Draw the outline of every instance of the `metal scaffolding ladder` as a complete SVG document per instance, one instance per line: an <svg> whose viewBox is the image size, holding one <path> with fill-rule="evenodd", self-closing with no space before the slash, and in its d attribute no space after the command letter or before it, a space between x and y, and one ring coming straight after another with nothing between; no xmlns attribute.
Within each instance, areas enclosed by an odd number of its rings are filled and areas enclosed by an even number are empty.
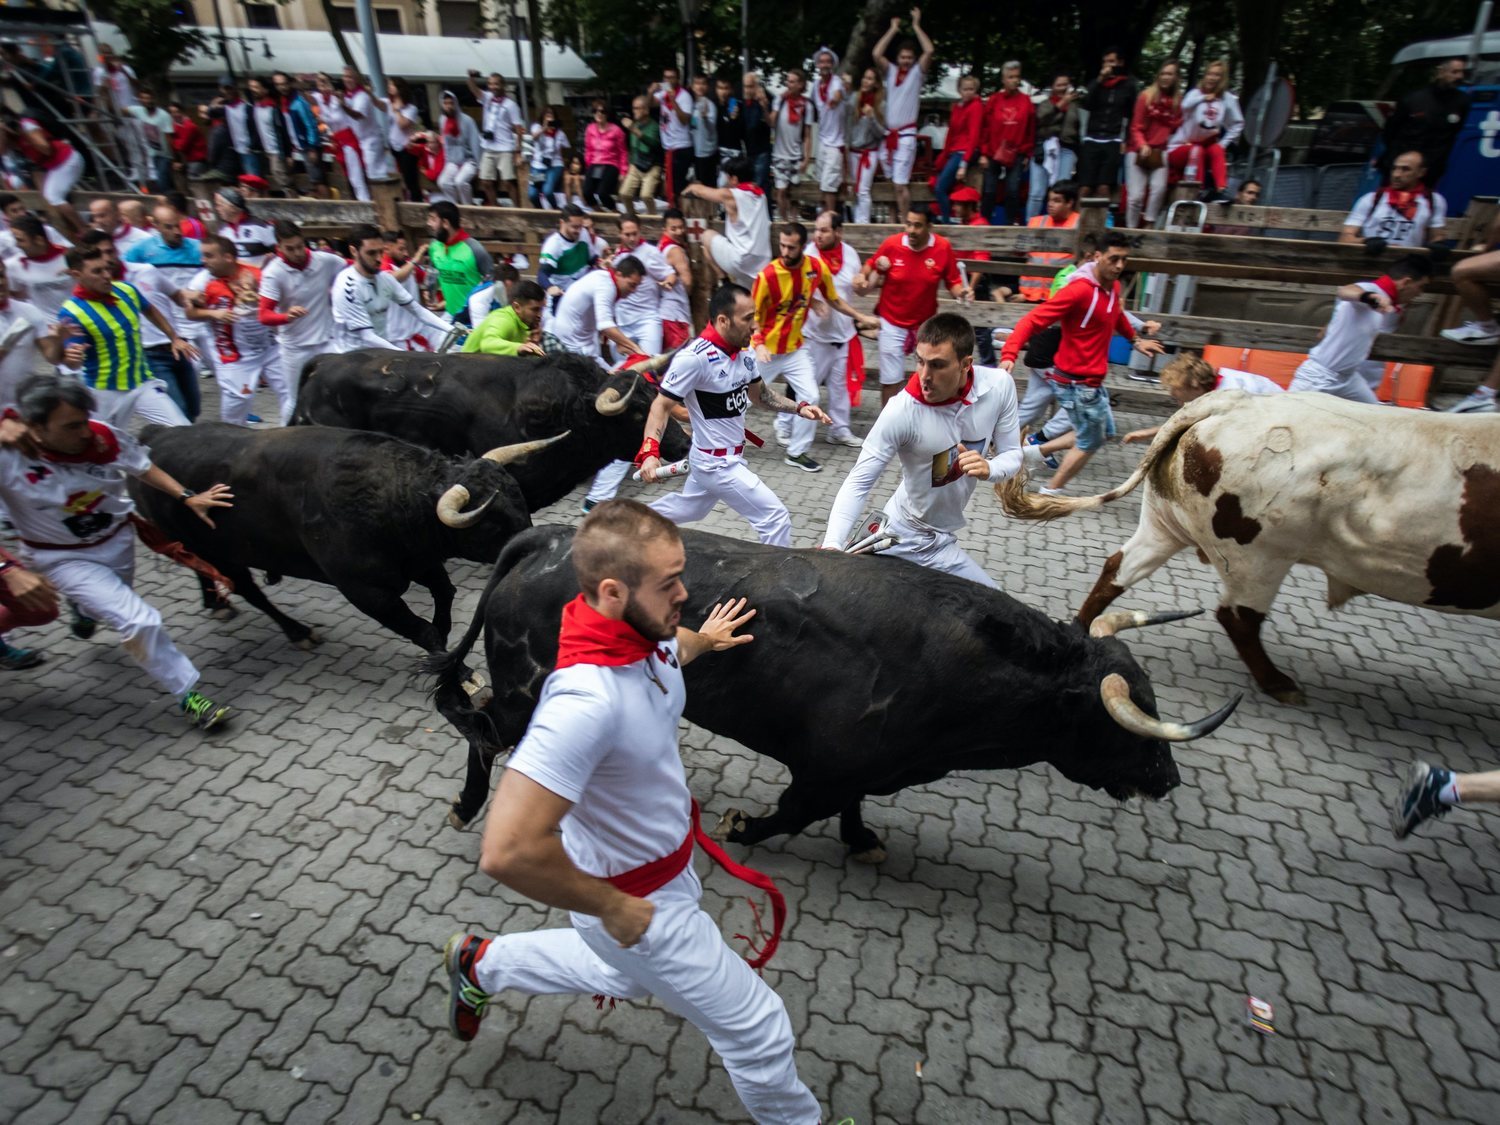
<svg viewBox="0 0 1500 1125"><path fill-rule="evenodd" d="M1196 289L1196 277L1184 275L1149 274L1142 276L1136 313L1143 319L1152 319L1151 314L1165 312L1171 315L1182 315L1190 312ZM1195 200L1178 200L1170 205L1161 229L1169 233L1202 233L1208 218L1208 205ZM1132 349L1129 364L1133 371L1144 373L1153 372L1158 361Z"/></svg>

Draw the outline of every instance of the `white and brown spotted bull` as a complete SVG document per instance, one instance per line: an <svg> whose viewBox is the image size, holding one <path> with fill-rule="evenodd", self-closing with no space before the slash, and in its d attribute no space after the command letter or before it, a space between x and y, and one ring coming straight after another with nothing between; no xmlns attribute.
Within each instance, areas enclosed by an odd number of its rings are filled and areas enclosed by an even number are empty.
<svg viewBox="0 0 1500 1125"><path fill-rule="evenodd" d="M1260 640L1260 628L1285 577L1297 562L1319 567L1327 576L1329 605L1336 608L1359 593L1446 612L1500 618L1500 417L1417 412L1357 404L1319 393L1260 396L1219 390L1181 409L1162 427L1138 467L1124 483L1098 496L1071 498L1027 494L1020 480L996 488L1006 512L1018 518L1048 519L1100 507L1146 483L1137 531L1107 562L1077 616L1086 626L1122 593L1188 547L1217 569L1223 580L1219 620L1261 689L1285 704L1304 701L1296 682L1273 665Z"/></svg>

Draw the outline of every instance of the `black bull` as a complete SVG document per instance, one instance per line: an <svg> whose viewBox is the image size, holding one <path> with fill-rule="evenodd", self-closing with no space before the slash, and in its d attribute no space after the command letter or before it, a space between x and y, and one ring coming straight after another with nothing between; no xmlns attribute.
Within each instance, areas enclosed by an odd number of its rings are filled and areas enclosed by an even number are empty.
<svg viewBox="0 0 1500 1125"><path fill-rule="evenodd" d="M1112 630L1166 619L1114 614L1091 635L1075 624L1060 624L1004 594L898 560L783 549L685 530L687 603L682 621L696 625L717 602L743 597L759 612L748 627L753 643L699 659L686 669L686 719L783 763L793 775L772 816L726 816L727 840L751 844L840 814L842 838L858 858L879 860L880 840L861 823L860 799L936 780L955 770L1018 768L1045 760L1070 779L1123 800L1136 794L1160 799L1180 782L1168 742L1203 736L1228 717L1238 699L1197 724L1158 721L1151 683ZM487 798L491 762L521 738L555 659L561 608L579 592L570 557L573 528L537 527L519 535L503 551L469 628L455 649L426 665L437 674L435 703L470 742L466 786L449 814L456 826L471 822ZM461 685L463 662L482 627L494 696L476 711Z"/></svg>
<svg viewBox="0 0 1500 1125"><path fill-rule="evenodd" d="M590 360L578 356L508 357L472 354L430 355L371 349L316 357L302 371L295 422L384 432L454 456L476 456L492 448L567 434L560 442L510 467L531 512L551 505L613 460L630 460L640 447L645 421L656 392L645 375L659 376L668 357L657 357L625 373L607 373ZM661 441L665 462L688 456L688 439L676 422L669 422Z"/></svg>

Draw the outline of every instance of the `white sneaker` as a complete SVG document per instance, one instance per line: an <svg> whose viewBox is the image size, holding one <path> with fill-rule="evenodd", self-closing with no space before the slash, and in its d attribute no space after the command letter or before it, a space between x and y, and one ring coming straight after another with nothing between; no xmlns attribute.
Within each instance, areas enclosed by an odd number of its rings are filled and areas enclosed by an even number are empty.
<svg viewBox="0 0 1500 1125"><path fill-rule="evenodd" d="M1472 345L1486 345L1500 343L1500 323L1491 320L1487 322L1469 321L1458 327L1443 330L1440 335L1444 338L1453 342Z"/></svg>
<svg viewBox="0 0 1500 1125"><path fill-rule="evenodd" d="M1061 488L1055 489L1043 486L1038 489L1038 494L1049 496L1061 496L1065 495L1065 489Z"/></svg>
<svg viewBox="0 0 1500 1125"><path fill-rule="evenodd" d="M862 448L863 440L851 432L840 435L830 434L826 437L827 442L832 445L840 445L855 448Z"/></svg>
<svg viewBox="0 0 1500 1125"><path fill-rule="evenodd" d="M1495 413L1500 407L1494 394L1485 395L1476 390L1447 411L1454 413Z"/></svg>
<svg viewBox="0 0 1500 1125"><path fill-rule="evenodd" d="M774 437L778 445L785 447L789 445L790 435L788 426L788 432L784 432L780 424L777 424L774 428Z"/></svg>

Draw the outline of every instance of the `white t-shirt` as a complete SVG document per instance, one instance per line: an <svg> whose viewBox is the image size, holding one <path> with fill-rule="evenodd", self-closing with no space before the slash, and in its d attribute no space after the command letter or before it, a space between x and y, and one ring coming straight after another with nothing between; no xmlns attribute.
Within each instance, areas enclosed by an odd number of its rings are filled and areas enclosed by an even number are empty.
<svg viewBox="0 0 1500 1125"><path fill-rule="evenodd" d="M855 336L855 327L852 319L819 301L810 308L804 327L804 335L807 339L832 344L844 344ZM842 258L839 271L833 275L834 291L847 302L855 298L853 284L861 265L861 260L857 251L847 243L842 243ZM815 243L806 250L809 255L820 260L825 260Z"/></svg>
<svg viewBox="0 0 1500 1125"><path fill-rule="evenodd" d="M692 339L674 356L662 381L660 391L669 398L683 403L688 410L695 443L689 457L695 462L714 463L717 459L703 451L707 449L742 447L745 441L744 416L750 405L748 386L761 380L753 353L748 347L731 357L700 336Z"/></svg>
<svg viewBox="0 0 1500 1125"><path fill-rule="evenodd" d="M266 105L256 103L251 109L257 132L265 152L269 155L285 157L290 154L279 151L280 138L277 132L277 117L282 113L277 102Z"/></svg>
<svg viewBox="0 0 1500 1125"><path fill-rule="evenodd" d="M1400 321L1400 311L1386 314L1360 301L1335 300L1333 312L1322 339L1309 353L1309 359L1326 369L1338 374L1349 374L1368 359L1373 342L1378 335L1395 331ZM1372 282L1358 282L1359 287L1369 292L1379 292L1379 287Z"/></svg>
<svg viewBox="0 0 1500 1125"><path fill-rule="evenodd" d="M1265 377L1253 373L1226 368L1220 368L1217 373L1217 381L1214 389L1241 390L1254 395L1282 394L1284 389L1281 385Z"/></svg>
<svg viewBox="0 0 1500 1125"><path fill-rule="evenodd" d="M12 293L31 302L47 317L55 319L65 301L70 297L75 286L75 281L68 272L64 252L59 251L41 259L34 259L19 253L5 260Z"/></svg>
<svg viewBox="0 0 1500 1125"><path fill-rule="evenodd" d="M12 297L5 308L0 310L0 341L9 341L0 357L0 409L12 405L20 382L30 375L51 369L37 346L37 338L46 334L51 322L42 312L29 302Z"/></svg>
<svg viewBox="0 0 1500 1125"><path fill-rule="evenodd" d="M434 348L440 343L440 338L435 339L428 333L424 322L412 311L414 307L421 306L419 277L424 276L422 267L418 266L403 281L396 278L394 269L399 267L385 267L382 271L396 284L406 291L412 298L412 304L393 303L386 311L386 338L399 347L404 345L406 341L417 335L426 335L430 346Z"/></svg>
<svg viewBox="0 0 1500 1125"><path fill-rule="evenodd" d="M828 147L841 147L845 145L846 118L849 101L847 88L842 78L835 74L830 77L826 91L817 75L813 77L809 95L817 110L819 144ZM840 94L844 96L834 105L833 100Z"/></svg>
<svg viewBox="0 0 1500 1125"><path fill-rule="evenodd" d="M736 215L731 219L726 213L725 236L747 274L758 273L770 260L770 223L768 202L763 192L754 185L740 185L735 188Z"/></svg>
<svg viewBox="0 0 1500 1125"><path fill-rule="evenodd" d="M519 109L515 101L508 96L496 96L486 89L480 92L482 145L485 150L499 152L516 152L520 140L513 129L523 124Z"/></svg>
<svg viewBox="0 0 1500 1125"><path fill-rule="evenodd" d="M531 127L532 145L531 166L535 169L542 170L563 165L562 150L570 147L570 143L564 131L560 128L550 132L538 123Z"/></svg>
<svg viewBox="0 0 1500 1125"><path fill-rule="evenodd" d="M250 152L250 138L249 127L251 108L248 102L241 100L224 106L226 125L230 133L232 148L243 156Z"/></svg>
<svg viewBox="0 0 1500 1125"><path fill-rule="evenodd" d="M619 295L615 279L610 270L597 270L570 286L559 302L551 326L551 331L567 351L575 354L597 356L602 355L599 334L607 329L617 327L615 307Z"/></svg>
<svg viewBox="0 0 1500 1125"><path fill-rule="evenodd" d="M692 319L687 288L679 276L679 283L670 289L659 290L659 314L664 321L672 321L678 323L690 323ZM673 268L668 257L670 246L664 250L658 243L658 251L669 268ZM686 252L680 245L678 248L685 256Z"/></svg>
<svg viewBox="0 0 1500 1125"><path fill-rule="evenodd" d="M156 150L159 155L170 157L172 153L170 143L174 128L170 113L159 107L153 112L148 112L145 107L138 104L128 107L127 114L139 122L148 148Z"/></svg>
<svg viewBox="0 0 1500 1125"><path fill-rule="evenodd" d="M409 144L411 135L401 128L399 122L403 120L420 124L420 115L416 106L406 105L395 109L390 115L387 131L388 145L392 151L398 152L405 151Z"/></svg>
<svg viewBox="0 0 1500 1125"><path fill-rule="evenodd" d="M331 290L335 280L348 264L337 255L323 251L312 251L304 269L294 269L278 256L262 272L260 292L261 298L273 300L278 312L285 313L292 307L300 306L307 309L307 314L277 328L279 340L295 348L310 348L329 342L335 331L331 309Z"/></svg>
<svg viewBox="0 0 1500 1125"><path fill-rule="evenodd" d="M1446 201L1442 195L1435 193L1423 194L1416 202L1413 216L1409 219L1391 205L1384 189L1378 192L1367 193L1359 199L1345 221L1344 226L1358 226L1362 238L1380 237L1393 247L1423 247L1431 238L1430 232L1444 228L1446 220Z"/></svg>
<svg viewBox="0 0 1500 1125"><path fill-rule="evenodd" d="M89 545L106 538L135 508L125 486L125 476L141 476L152 467L147 450L125 432L98 421L91 422L96 432L112 436L119 449L114 459L104 464L60 462L24 456L17 448L0 448L0 498L23 539L50 545Z"/></svg>
<svg viewBox="0 0 1500 1125"><path fill-rule="evenodd" d="M973 385L966 401L942 406L928 406L903 389L883 407L865 440L856 464L836 495L823 546L841 548L886 465L895 458L900 462L902 479L886 507L887 514L913 525L953 534L965 525L964 510L979 481L957 469L958 445L988 455L991 484L1015 475L1022 463L1016 390L1012 377L1001 369L974 365Z"/></svg>
<svg viewBox="0 0 1500 1125"><path fill-rule="evenodd" d="M361 142L362 146L379 142L382 127L377 110L369 93L362 88L351 94L346 92L343 96L344 107L350 118L349 126ZM353 117L355 113L361 114L358 118Z"/></svg>
<svg viewBox="0 0 1500 1125"><path fill-rule="evenodd" d="M616 301L615 316L619 322L629 324L660 318L663 291L660 282L676 275L675 271L666 261L665 256L653 245L644 241L628 251L621 246L617 257L629 256L637 258L645 268L645 275L641 283L631 295Z"/></svg>
<svg viewBox="0 0 1500 1125"><path fill-rule="evenodd" d="M776 101L776 123L773 132L773 159L786 160L802 160L806 154L804 149L803 138L807 126L817 115L814 103L803 95L801 99L801 111L796 122L792 122L788 106L788 100L784 94Z"/></svg>
<svg viewBox="0 0 1500 1125"><path fill-rule="evenodd" d="M154 265L126 261L123 265L125 272L123 280L134 286L161 315L168 324L173 324L179 307L174 300L179 288ZM140 323L142 346L148 348L170 343L168 339L149 319L142 317Z"/></svg>
<svg viewBox="0 0 1500 1125"><path fill-rule="evenodd" d="M681 121L669 107L669 92L663 87L654 96L657 108L661 142L663 149L668 151L688 148L692 146L690 123L693 106L692 96L686 88L679 88L675 96L675 105L690 118L688 122Z"/></svg>
<svg viewBox="0 0 1500 1125"><path fill-rule="evenodd" d="M112 72L101 64L93 69L93 83L95 88L107 87L110 92L110 97L114 107L122 112L139 103L132 85L137 75L128 64L119 64L116 70Z"/></svg>
<svg viewBox="0 0 1500 1125"><path fill-rule="evenodd" d="M153 236L150 232L123 222L112 234L112 239L119 257L123 260L129 250L142 243L150 241Z"/></svg>
<svg viewBox="0 0 1500 1125"><path fill-rule="evenodd" d="M340 273L334 283L331 296L331 310L336 329L332 350L341 353L367 347L394 347L387 336L387 312L394 306L402 306L424 322L438 320L433 314L427 313L425 319L419 311L426 312L411 292L386 271L377 272L373 277L367 277L354 266L349 266Z"/></svg>
<svg viewBox="0 0 1500 1125"><path fill-rule="evenodd" d="M888 65L885 80L885 114L889 129L907 135L915 135L917 123L920 117L921 90L925 80L925 75L919 66L914 64L904 76L893 63Z"/></svg>
<svg viewBox="0 0 1500 1125"><path fill-rule="evenodd" d="M622 667L576 664L548 675L529 727L506 765L573 804L561 823L562 844L577 868L598 878L618 875L672 854L682 845L690 826L691 799L678 746L678 726L686 698L675 639L661 644L658 654Z"/></svg>

